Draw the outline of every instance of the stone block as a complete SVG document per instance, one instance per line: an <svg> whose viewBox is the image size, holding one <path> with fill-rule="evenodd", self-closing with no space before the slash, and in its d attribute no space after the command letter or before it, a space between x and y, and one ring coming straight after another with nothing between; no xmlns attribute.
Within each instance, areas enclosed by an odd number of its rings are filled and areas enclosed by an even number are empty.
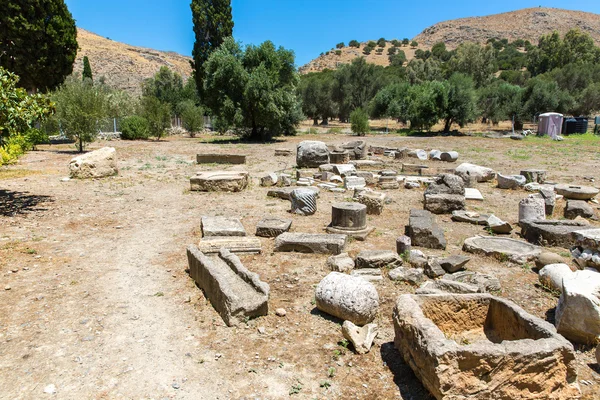
<svg viewBox="0 0 600 400"><path fill-rule="evenodd" d="M246 164L246 155L226 154L221 154L210 153L206 154L197 154L197 164Z"/></svg>
<svg viewBox="0 0 600 400"><path fill-rule="evenodd" d="M207 257L194 246L189 246L187 250L188 261L191 278L198 284L215 309L221 316L228 327L244 323L250 318L267 315L268 313L269 285L261 281L258 275L245 268L237 256L225 249L221 249L217 257Z"/></svg>
<svg viewBox="0 0 600 400"><path fill-rule="evenodd" d="M329 254L337 255L342 253L347 242L347 236L340 234L322 234L294 233L287 232L278 236L275 241L275 251L282 252L295 252L306 253Z"/></svg>
<svg viewBox="0 0 600 400"><path fill-rule="evenodd" d="M398 298L393 314L395 333L395 346L416 375L436 399L573 399L581 396L577 382L576 363L573 346L557 333L552 325L529 314L512 302L486 294L436 294L430 295L403 295Z"/></svg>
<svg viewBox="0 0 600 400"><path fill-rule="evenodd" d="M396 252L387 250L362 250L356 257L355 262L356 268L395 268L402 265L402 260Z"/></svg>
<svg viewBox="0 0 600 400"><path fill-rule="evenodd" d="M69 166L70 177L79 179L100 178L116 175L118 174L117 162L116 157L116 152L115 148L109 147L105 147L76 157L70 161Z"/></svg>
<svg viewBox="0 0 600 400"><path fill-rule="evenodd" d="M410 211L409 224L406 228L405 234L411 238L412 245L428 248L437 249L446 249L446 240L443 231L437 224L433 215L429 211L414 209Z"/></svg>
<svg viewBox="0 0 600 400"><path fill-rule="evenodd" d="M190 177L191 191L216 192L238 192L243 190L248 186L249 180L249 176L248 172L242 171L212 171L208 172L202 172L191 178Z"/></svg>
<svg viewBox="0 0 600 400"><path fill-rule="evenodd" d="M216 237L239 236L246 236L246 232L241 222L238 218L232 218L217 216L203 216L201 222L203 237Z"/></svg>
<svg viewBox="0 0 600 400"><path fill-rule="evenodd" d="M292 224L292 220L273 217L265 217L258 222L256 229L256 236L271 238L276 237L283 233L288 232Z"/></svg>

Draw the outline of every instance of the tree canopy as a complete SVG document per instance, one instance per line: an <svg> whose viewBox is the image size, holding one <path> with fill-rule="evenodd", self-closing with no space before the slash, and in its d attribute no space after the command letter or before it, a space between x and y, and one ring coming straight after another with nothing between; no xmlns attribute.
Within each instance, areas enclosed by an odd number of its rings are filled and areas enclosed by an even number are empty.
<svg viewBox="0 0 600 400"><path fill-rule="evenodd" d="M21 77L20 85L26 89L32 91L39 90L44 92L59 86L72 71L78 48L76 26L71 14L63 0L12 0L0 2L0 65Z"/></svg>
<svg viewBox="0 0 600 400"><path fill-rule="evenodd" d="M205 72L205 64L208 60L212 52L214 51L224 42L225 38L232 36L234 24L232 17L231 0L192 0L190 5L192 13L195 37L195 41L192 55L194 60L192 64L194 71L195 80L198 91L201 95L204 86Z"/></svg>
<svg viewBox="0 0 600 400"><path fill-rule="evenodd" d="M204 83L204 102L221 123L226 123L244 135L256 140L269 140L272 136L291 134L295 133L295 127L303 117L296 91L299 79L296 72L293 52L280 47L276 49L272 42L267 41L258 46L250 45L244 49L232 38L227 38L219 48L212 53L205 66L206 76Z"/></svg>

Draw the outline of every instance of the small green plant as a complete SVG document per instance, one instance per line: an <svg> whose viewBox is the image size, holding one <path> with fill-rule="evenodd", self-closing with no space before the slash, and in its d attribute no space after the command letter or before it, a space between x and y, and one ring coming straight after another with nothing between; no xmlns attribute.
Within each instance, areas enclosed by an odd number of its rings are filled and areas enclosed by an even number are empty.
<svg viewBox="0 0 600 400"><path fill-rule="evenodd" d="M522 269L529 272L532 270L532 265L530 263L526 263L522 265Z"/></svg>
<svg viewBox="0 0 600 400"><path fill-rule="evenodd" d="M32 254L37 254L37 251L34 249L29 248L26 250L27 254L34 255Z"/></svg>
<svg viewBox="0 0 600 400"><path fill-rule="evenodd" d="M340 346L346 349L347 349L349 345L349 341L345 339L344 339L338 342L339 347Z"/></svg>
<svg viewBox="0 0 600 400"><path fill-rule="evenodd" d="M332 357L334 361L335 361L339 360L340 356L344 354L343 353L341 350L337 349L333 351L333 357Z"/></svg>
<svg viewBox="0 0 600 400"><path fill-rule="evenodd" d="M301 391L303 387L301 383L299 382L296 384L292 385L291 390L290 388L289 394L290 396L295 394L299 394Z"/></svg>
<svg viewBox="0 0 600 400"><path fill-rule="evenodd" d="M410 252L408 251L404 251L404 252L400 254L401 259L405 262L408 263L410 262Z"/></svg>
<svg viewBox="0 0 600 400"><path fill-rule="evenodd" d="M508 262L509 260L509 256L505 253L500 253L499 257L498 255L498 260L501 262Z"/></svg>
<svg viewBox="0 0 600 400"><path fill-rule="evenodd" d="M560 252L559 255L566 258L571 258L571 256L572 256L570 252Z"/></svg>
<svg viewBox="0 0 600 400"><path fill-rule="evenodd" d="M333 367L329 367L327 373L328 377L331 378L335 377L336 371L337 370Z"/></svg>
<svg viewBox="0 0 600 400"><path fill-rule="evenodd" d="M365 136L369 129L369 119L368 115L366 111L359 107L353 111L350 115L351 128L352 132L360 136Z"/></svg>
<svg viewBox="0 0 600 400"><path fill-rule="evenodd" d="M162 292L158 292L153 295L156 297L163 297L164 295L164 293Z"/></svg>

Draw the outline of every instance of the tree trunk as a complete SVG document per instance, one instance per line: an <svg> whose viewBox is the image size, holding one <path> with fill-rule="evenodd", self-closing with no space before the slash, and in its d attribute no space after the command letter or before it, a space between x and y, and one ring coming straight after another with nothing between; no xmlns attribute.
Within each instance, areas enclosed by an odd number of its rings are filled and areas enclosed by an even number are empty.
<svg viewBox="0 0 600 400"><path fill-rule="evenodd" d="M81 136L79 139L79 152L82 153L83 153L83 142Z"/></svg>
<svg viewBox="0 0 600 400"><path fill-rule="evenodd" d="M313 124L314 126L318 126L319 122L318 123L318 118L316 117L314 118L313 119Z"/></svg>
<svg viewBox="0 0 600 400"><path fill-rule="evenodd" d="M450 130L452 123L452 119L446 119L445 121L444 132L446 133L450 132Z"/></svg>
<svg viewBox="0 0 600 400"><path fill-rule="evenodd" d="M323 120L320 125L325 126L329 125L328 124L328 118L326 117L324 117Z"/></svg>

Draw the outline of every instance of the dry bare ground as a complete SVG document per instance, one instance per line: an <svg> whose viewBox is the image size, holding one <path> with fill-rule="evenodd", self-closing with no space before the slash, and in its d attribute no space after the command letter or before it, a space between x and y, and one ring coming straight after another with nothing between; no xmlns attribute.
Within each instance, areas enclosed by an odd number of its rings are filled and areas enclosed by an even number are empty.
<svg viewBox="0 0 600 400"><path fill-rule="evenodd" d="M308 218L288 214L289 202L265 197L268 189L258 186L258 177L267 172L293 168L295 157L273 158L274 148L292 148L303 139L323 140L330 145L355 139L347 135L301 135L264 145L242 143L206 136L196 139L173 137L161 142L98 142L91 147L116 146L121 174L101 180L63 182L72 153L68 146L47 146L26 155L17 165L0 170L0 399L233 399L248 398L349 399L431 399L393 347L392 305L399 294L414 292L414 287L385 280L377 285L382 304L376 321L382 329L370 353L361 357L341 346L341 322L315 311L314 286L328 273L325 256L273 252L273 239L262 239L263 255L241 257L244 264L271 285L270 314L236 328L228 328L187 274L186 245L199 241L201 215L239 216L250 234L264 214L293 218L292 231L321 233L330 221L330 204L352 196L322 192L317 214ZM583 176L597 176L600 169L599 141L568 138L563 142L532 139L521 141L467 137L408 138L391 135L368 136L370 144L460 151L460 161L468 161L492 167L503 173L517 173L528 166L549 169L549 180L584 184ZM500 295L509 298L534 315L552 321L557 297L537 286L537 275L529 267L517 267L474 255L468 269L495 274L504 285ZM254 181L247 191L236 194L189 193L189 177L197 171L223 167L193 165L196 152L231 152L248 154L248 164L225 169L249 169ZM387 191L392 201L380 216L369 216L369 224L377 228L366 242L351 241L347 250L354 255L364 249L395 249L395 238L404 232L410 208L421 208L422 191L399 190ZM486 201L468 204L468 209L493 213L516 225L518 201L527 195L522 191L499 191L490 184L479 184ZM590 347L577 347L577 360L584 399L600 398L599 370ZM449 216L437 216L449 242L446 252L426 250L427 254L459 254L464 238L484 233L480 227L451 222ZM429 162L433 173L454 165ZM288 310L285 317L277 317L273 311L280 306ZM56 385L54 397L43 392L50 385ZM565 249L550 249L566 257ZM400 165L389 160L390 169ZM556 215L562 215L562 202Z"/></svg>

